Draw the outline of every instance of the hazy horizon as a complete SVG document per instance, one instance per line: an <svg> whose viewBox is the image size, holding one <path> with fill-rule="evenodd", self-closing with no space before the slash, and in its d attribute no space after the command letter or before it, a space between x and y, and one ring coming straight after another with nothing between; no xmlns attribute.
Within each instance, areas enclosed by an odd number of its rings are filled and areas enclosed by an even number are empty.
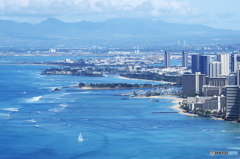
<svg viewBox="0 0 240 159"><path fill-rule="evenodd" d="M4 0L0 2L0 19L5 20L9 20L19 22L39 23L49 18L55 18L65 22L77 22L86 21L95 22L104 21L109 19L128 18L139 18L155 20L159 20L170 23L193 24L199 24L215 28L236 30L240 30L240 22L239 20L240 12L238 8L240 1L236 0L231 0L227 1L221 0L210 0L212 1L204 0L201 1L197 0L131 0L133 1L125 0L121 1L113 0L40 0L14 0L10 1Z"/></svg>

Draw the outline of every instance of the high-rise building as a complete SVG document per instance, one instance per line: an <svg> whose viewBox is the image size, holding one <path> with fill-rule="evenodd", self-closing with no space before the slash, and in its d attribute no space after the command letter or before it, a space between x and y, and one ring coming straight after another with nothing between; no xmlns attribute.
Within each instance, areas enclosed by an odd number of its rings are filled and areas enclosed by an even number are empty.
<svg viewBox="0 0 240 159"><path fill-rule="evenodd" d="M240 69L237 69L236 73L237 79L236 83L239 87L240 85Z"/></svg>
<svg viewBox="0 0 240 159"><path fill-rule="evenodd" d="M188 53L184 51L182 53L182 67L188 67Z"/></svg>
<svg viewBox="0 0 240 159"><path fill-rule="evenodd" d="M240 104L240 87L238 86L228 85L230 86L226 86L226 98L227 96L226 101L226 119L233 120L237 119L239 118Z"/></svg>
<svg viewBox="0 0 240 159"><path fill-rule="evenodd" d="M199 62L200 66L200 70L201 74L207 74L205 75L209 76L209 70L210 60L210 56L205 55L201 55L200 58L200 64Z"/></svg>
<svg viewBox="0 0 240 159"><path fill-rule="evenodd" d="M205 75L209 76L209 70L210 60L210 56L204 55L203 55L196 54L192 55L192 73L195 74L197 72L201 72L201 74L207 74Z"/></svg>
<svg viewBox="0 0 240 159"><path fill-rule="evenodd" d="M213 61L215 62L211 62L209 68L210 68L209 73L209 77L211 78L215 78L220 76L221 74L221 62Z"/></svg>
<svg viewBox="0 0 240 159"><path fill-rule="evenodd" d="M229 75L230 73L230 58L229 54L219 54L218 56L217 54L217 59L220 63L221 61L221 75Z"/></svg>
<svg viewBox="0 0 240 159"><path fill-rule="evenodd" d="M231 54L231 64L230 68L232 73L236 73L237 67L237 54Z"/></svg>
<svg viewBox="0 0 240 159"><path fill-rule="evenodd" d="M170 52L168 52L166 51L164 56L165 58L164 62L166 62L164 64L165 68L169 68L171 66L170 62L171 62Z"/></svg>
<svg viewBox="0 0 240 159"><path fill-rule="evenodd" d="M228 78L226 77L218 77L216 78L208 78L208 82L209 86L213 86L216 87L218 86L225 87L226 84L227 86L228 82Z"/></svg>
<svg viewBox="0 0 240 159"><path fill-rule="evenodd" d="M200 72L200 67L199 69L200 65L199 63L200 61L199 54L193 54L191 57L192 72L192 74L195 74L196 72Z"/></svg>
<svg viewBox="0 0 240 159"><path fill-rule="evenodd" d="M183 89L182 87L183 92L183 96L186 97L190 96L201 95L202 93L202 89L203 85L206 85L206 75L204 74L200 74L200 72L195 73L197 74L184 74L183 77L182 82L183 80Z"/></svg>
<svg viewBox="0 0 240 159"><path fill-rule="evenodd" d="M230 61L231 59L231 63L230 68L232 73L236 73L237 69L240 69L240 54L231 54Z"/></svg>
<svg viewBox="0 0 240 159"><path fill-rule="evenodd" d="M232 73L228 76L224 76L227 77L228 84L226 85L237 85L237 74L236 73Z"/></svg>

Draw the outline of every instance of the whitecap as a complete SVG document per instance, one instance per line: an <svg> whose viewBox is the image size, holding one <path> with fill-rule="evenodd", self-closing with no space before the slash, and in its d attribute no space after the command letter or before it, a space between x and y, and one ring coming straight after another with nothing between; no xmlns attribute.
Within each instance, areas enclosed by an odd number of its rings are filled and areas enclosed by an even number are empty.
<svg viewBox="0 0 240 159"><path fill-rule="evenodd" d="M18 111L18 108L6 108L2 110L10 111L14 111L12 112Z"/></svg>
<svg viewBox="0 0 240 159"><path fill-rule="evenodd" d="M63 108L58 108L60 109L49 109L49 111L54 112L59 112L63 110Z"/></svg>
<svg viewBox="0 0 240 159"><path fill-rule="evenodd" d="M81 92L81 94L86 94L91 93L93 92Z"/></svg>
<svg viewBox="0 0 240 159"><path fill-rule="evenodd" d="M58 105L61 107L65 107L69 106L65 103Z"/></svg>
<svg viewBox="0 0 240 159"><path fill-rule="evenodd" d="M29 100L29 102L34 102L39 101L42 96L36 96L38 97L34 97Z"/></svg>
<svg viewBox="0 0 240 159"><path fill-rule="evenodd" d="M27 120L27 121L35 123L36 121L32 119L31 120Z"/></svg>

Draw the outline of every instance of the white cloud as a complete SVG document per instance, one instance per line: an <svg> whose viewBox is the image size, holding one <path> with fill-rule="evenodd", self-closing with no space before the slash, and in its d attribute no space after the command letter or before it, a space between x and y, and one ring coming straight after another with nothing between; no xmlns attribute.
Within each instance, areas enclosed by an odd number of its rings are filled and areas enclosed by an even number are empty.
<svg viewBox="0 0 240 159"><path fill-rule="evenodd" d="M73 21L81 19L82 20L95 20L106 19L110 17L145 17L159 19L163 17L175 16L187 16L195 14L197 9L193 7L191 7L187 0L0 0L0 9L1 17L9 17L9 19L19 17L26 18L24 19L37 17L40 18L56 17L64 20Z"/></svg>

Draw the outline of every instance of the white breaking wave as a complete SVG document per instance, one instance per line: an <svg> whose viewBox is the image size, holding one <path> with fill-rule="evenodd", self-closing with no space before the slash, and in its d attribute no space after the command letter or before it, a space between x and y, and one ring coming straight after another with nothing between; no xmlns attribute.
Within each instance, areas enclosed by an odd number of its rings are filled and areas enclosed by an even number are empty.
<svg viewBox="0 0 240 159"><path fill-rule="evenodd" d="M66 103L61 104L58 106L63 107L64 107L64 108L68 106Z"/></svg>
<svg viewBox="0 0 240 159"><path fill-rule="evenodd" d="M27 121L35 123L36 121L32 119L31 120L27 120Z"/></svg>
<svg viewBox="0 0 240 159"><path fill-rule="evenodd" d="M88 94L93 92L80 92L80 94Z"/></svg>
<svg viewBox="0 0 240 159"><path fill-rule="evenodd" d="M39 101L42 96L37 96L39 97L34 97L29 100L29 102L34 102Z"/></svg>
<svg viewBox="0 0 240 159"><path fill-rule="evenodd" d="M12 112L18 111L18 108L6 108L2 110L10 111L14 111Z"/></svg>
<svg viewBox="0 0 240 159"><path fill-rule="evenodd" d="M61 108L57 109L49 109L49 111L54 112L62 112L60 111L64 110L64 108Z"/></svg>
<svg viewBox="0 0 240 159"><path fill-rule="evenodd" d="M50 109L49 110L49 111L54 112L60 112L64 110L64 108L68 106L66 103L62 103L64 104L60 104L58 105L62 108Z"/></svg>

